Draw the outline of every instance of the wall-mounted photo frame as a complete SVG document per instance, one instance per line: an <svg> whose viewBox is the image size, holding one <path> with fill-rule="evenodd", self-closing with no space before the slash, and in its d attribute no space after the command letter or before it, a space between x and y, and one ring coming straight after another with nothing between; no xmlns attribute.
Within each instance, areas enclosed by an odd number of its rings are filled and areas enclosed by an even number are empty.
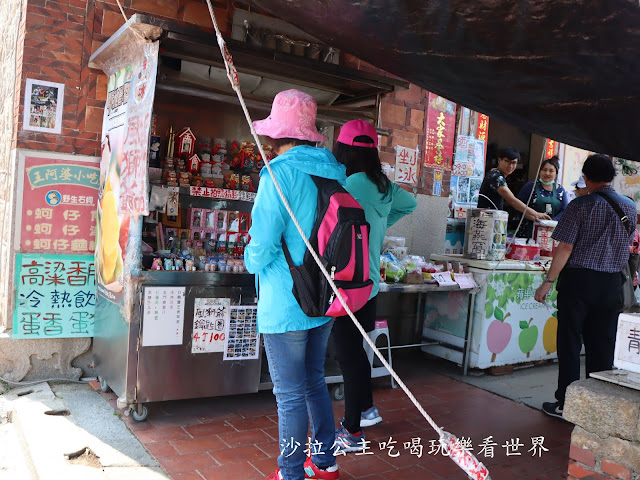
<svg viewBox="0 0 640 480"><path fill-rule="evenodd" d="M23 129L40 132L60 134L62 127L62 116L64 104L64 84L26 78L23 120Z"/></svg>

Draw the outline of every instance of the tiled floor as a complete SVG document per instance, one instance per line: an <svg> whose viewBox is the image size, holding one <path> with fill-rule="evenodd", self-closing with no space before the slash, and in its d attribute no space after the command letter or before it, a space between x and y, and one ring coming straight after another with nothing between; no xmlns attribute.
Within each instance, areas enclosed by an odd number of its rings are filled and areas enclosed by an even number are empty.
<svg viewBox="0 0 640 480"><path fill-rule="evenodd" d="M123 417L134 433L174 480L248 480L263 479L277 468L276 458L279 450L275 399L269 390L253 394L148 404L150 418L141 424ZM555 480L567 478L568 454L572 425L546 416L538 411L441 375L430 373L429 361L416 351L394 358L394 367L426 410L441 427L459 437L470 438L476 457L488 467L493 480ZM374 399L385 421L366 430L367 439L372 441L369 455L349 454L338 459L342 479L393 480L414 479L466 479L467 475L449 459L433 451L431 440L436 440L435 432L399 388L395 390L390 388L388 378L375 379ZM544 437L543 446L548 450L534 457L528 450L532 448L532 437ZM418 437L423 448L421 459L404 446ZM481 445L489 436L495 442L493 457ZM343 416L343 402L333 402L336 420ZM380 449L380 444L388 442L390 438L397 442L393 450ZM524 444L509 453L521 453L507 455L507 442ZM103 394L111 403L115 403L113 394Z"/></svg>

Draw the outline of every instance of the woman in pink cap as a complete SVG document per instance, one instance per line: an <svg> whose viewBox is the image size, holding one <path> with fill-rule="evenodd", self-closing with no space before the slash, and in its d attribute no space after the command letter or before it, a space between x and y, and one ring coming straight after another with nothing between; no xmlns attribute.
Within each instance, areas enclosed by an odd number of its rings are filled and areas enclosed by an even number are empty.
<svg viewBox="0 0 640 480"><path fill-rule="evenodd" d="M376 299L379 289L379 267L380 255L386 230L404 216L413 212L417 204L416 198L390 181L383 173L377 149L377 132L372 125L363 120L353 120L343 125L333 152L338 162L345 165L348 175L346 189L364 209L367 221L370 225L369 246L370 272L374 283L369 302L354 314L366 332L373 331L376 317ZM371 383L371 367L364 349L362 336L348 316L335 319L334 332L338 360L343 374L345 393L345 415L336 434L336 441L345 452L364 450L365 436L362 428L378 424L383 420L373 402Z"/></svg>
<svg viewBox="0 0 640 480"><path fill-rule="evenodd" d="M333 322L329 317L310 318L303 313L292 292L293 282L282 248L282 239L286 242L294 264L302 264L306 247L277 193L269 172L264 167L260 173L261 179L252 212L251 240L245 251L245 261L248 272L255 273L258 287L258 330L262 334L278 409L280 455L278 459L279 469L270 476L269 480L340 479L334 455L335 425L331 401L324 376L325 353ZM254 122L255 130L272 145L277 156L269 164L306 236L310 236L316 216L317 189L310 175L338 180L344 187L346 180L345 167L337 162L329 150L314 147L314 143L326 140L315 128L317 104L312 97L298 90L288 90L276 94L268 119ZM314 454L308 457L305 453L309 425L312 433L310 448Z"/></svg>

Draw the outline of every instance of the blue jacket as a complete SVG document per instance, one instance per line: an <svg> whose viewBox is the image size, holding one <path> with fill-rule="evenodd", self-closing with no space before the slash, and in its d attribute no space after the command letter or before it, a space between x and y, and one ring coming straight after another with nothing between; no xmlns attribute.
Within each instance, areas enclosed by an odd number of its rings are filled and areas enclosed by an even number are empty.
<svg viewBox="0 0 640 480"><path fill-rule="evenodd" d="M379 276L380 255L386 230L404 216L414 211L417 205L417 201L415 197L392 182L388 191L384 194L380 193L377 186L367 177L366 173L360 172L348 176L346 189L358 202L364 208L366 220L370 224L369 247L370 269L370 278L375 282L370 298L375 297L379 291Z"/></svg>
<svg viewBox="0 0 640 480"><path fill-rule="evenodd" d="M292 293L293 281L281 246L281 237L284 236L293 261L297 265L302 264L306 247L284 206L276 190L272 179L265 166L260 173L261 178L252 213L252 225L249 232L250 241L245 250L245 262L247 270L257 275L258 301L258 329L260 333L278 333L315 328L329 321L329 317L310 318L303 313ZM311 233L316 217L317 189L309 174L337 180L344 186L346 182L346 170L328 150L307 146L297 146L272 160L270 166L307 238Z"/></svg>

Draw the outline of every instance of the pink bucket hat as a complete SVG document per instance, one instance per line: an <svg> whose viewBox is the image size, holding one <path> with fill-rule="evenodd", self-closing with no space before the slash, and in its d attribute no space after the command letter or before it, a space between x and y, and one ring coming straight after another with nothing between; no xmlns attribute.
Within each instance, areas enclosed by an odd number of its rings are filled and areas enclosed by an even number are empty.
<svg viewBox="0 0 640 480"><path fill-rule="evenodd" d="M374 126L363 120L353 120L344 124L341 129L337 141L346 145L363 147L376 148L378 145L378 135ZM354 141L355 138L362 135L370 137L373 141L374 144Z"/></svg>
<svg viewBox="0 0 640 480"><path fill-rule="evenodd" d="M290 89L279 93L275 96L270 114L266 119L253 122L257 134L277 139L282 138L292 138L314 142L321 142L328 139L317 131L316 124L317 105L312 96L295 89Z"/></svg>

